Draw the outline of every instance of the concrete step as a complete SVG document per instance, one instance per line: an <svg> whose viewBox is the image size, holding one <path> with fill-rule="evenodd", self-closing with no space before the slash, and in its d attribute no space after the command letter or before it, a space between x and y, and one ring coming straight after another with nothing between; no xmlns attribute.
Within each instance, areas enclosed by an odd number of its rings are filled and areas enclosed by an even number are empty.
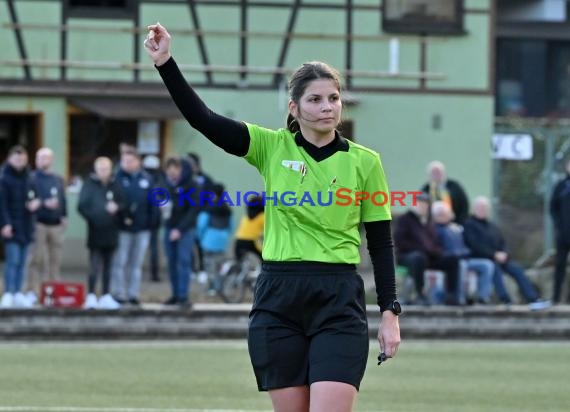
<svg viewBox="0 0 570 412"><path fill-rule="evenodd" d="M169 308L156 304L147 304L134 308L122 308L116 311L45 308L0 310L0 339L7 340L24 339L28 340L119 339L148 339L183 338L206 339L243 338L247 337L248 317L251 304L217 304L197 303L191 311L178 308ZM570 339L570 306L558 306L542 311L530 311L527 306L515 306L510 307L492 306L458 307L432 307L428 308L407 306L400 320L402 338L475 339ZM367 306L371 339L377 336L380 317L377 306Z"/></svg>

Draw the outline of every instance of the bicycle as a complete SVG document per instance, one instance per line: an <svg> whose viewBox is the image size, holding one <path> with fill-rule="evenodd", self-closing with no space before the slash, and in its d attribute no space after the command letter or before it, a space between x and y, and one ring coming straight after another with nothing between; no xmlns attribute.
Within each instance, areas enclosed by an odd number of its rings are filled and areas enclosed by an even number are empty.
<svg viewBox="0 0 570 412"><path fill-rule="evenodd" d="M261 261L257 255L247 252L240 261L233 259L226 261L222 266L220 272L221 283L218 292L220 296L225 303L242 303L246 296L247 291L253 293L257 279L261 271Z"/></svg>

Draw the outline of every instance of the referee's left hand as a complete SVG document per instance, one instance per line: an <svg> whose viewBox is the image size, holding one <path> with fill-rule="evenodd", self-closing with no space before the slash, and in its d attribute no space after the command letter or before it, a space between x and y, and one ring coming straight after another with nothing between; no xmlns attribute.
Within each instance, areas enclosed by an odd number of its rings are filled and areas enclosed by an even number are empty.
<svg viewBox="0 0 570 412"><path fill-rule="evenodd" d="M396 356L400 342L400 332L398 316L389 310L385 310L382 315L382 319L379 327L378 338L380 345L380 349L388 358L392 358Z"/></svg>

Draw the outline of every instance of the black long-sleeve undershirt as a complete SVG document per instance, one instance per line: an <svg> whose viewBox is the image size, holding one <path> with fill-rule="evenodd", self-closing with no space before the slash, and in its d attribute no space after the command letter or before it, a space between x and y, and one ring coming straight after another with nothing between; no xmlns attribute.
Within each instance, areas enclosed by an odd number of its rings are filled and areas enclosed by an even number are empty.
<svg viewBox="0 0 570 412"><path fill-rule="evenodd" d="M395 269L394 248L391 230L391 220L388 220L363 223L366 231L367 245L373 267L375 282L377 301L381 311L386 310L389 305L397 298L395 276Z"/></svg>
<svg viewBox="0 0 570 412"><path fill-rule="evenodd" d="M182 114L192 127L200 132L213 143L228 153L241 157L245 156L249 149L250 139L248 129L244 123L222 116L210 110L207 106L185 80L173 57L157 68L173 100ZM381 310L385 310L396 297L394 253L390 221L364 222L369 252L373 266L376 288L377 302Z"/></svg>
<svg viewBox="0 0 570 412"><path fill-rule="evenodd" d="M179 110L192 127L200 132L213 143L227 152L234 155L242 157L248 152L250 141L249 133L247 127L244 123L222 116L210 110L197 94L189 85L184 78L175 60L171 57L167 62L157 68L168 90Z"/></svg>

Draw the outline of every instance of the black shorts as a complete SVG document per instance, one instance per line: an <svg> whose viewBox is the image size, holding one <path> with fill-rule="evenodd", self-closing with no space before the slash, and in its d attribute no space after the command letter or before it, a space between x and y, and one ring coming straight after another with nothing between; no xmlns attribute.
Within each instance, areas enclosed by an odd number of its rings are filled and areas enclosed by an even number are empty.
<svg viewBox="0 0 570 412"><path fill-rule="evenodd" d="M253 307L250 316L248 340L248 348L258 387L262 391L288 387L309 385L318 381L336 381L352 385L358 390L365 371L369 348L369 340L363 281L352 265L304 264L300 267L295 264L287 265L265 263L256 284Z"/></svg>

